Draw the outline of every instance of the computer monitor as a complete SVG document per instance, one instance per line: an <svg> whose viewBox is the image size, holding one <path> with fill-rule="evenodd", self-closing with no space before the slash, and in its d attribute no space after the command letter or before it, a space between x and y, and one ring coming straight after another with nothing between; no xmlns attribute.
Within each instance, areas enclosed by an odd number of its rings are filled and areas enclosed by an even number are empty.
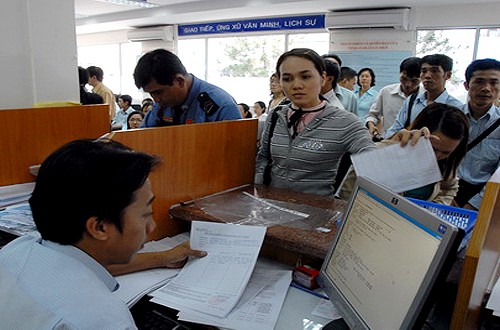
<svg viewBox="0 0 500 330"><path fill-rule="evenodd" d="M436 216L383 187L360 176L343 217L343 222L323 263L318 280L321 286L332 302L338 309L347 325L352 329L409 329L413 327L436 280L450 252L457 248L458 228L445 222Z"/></svg>

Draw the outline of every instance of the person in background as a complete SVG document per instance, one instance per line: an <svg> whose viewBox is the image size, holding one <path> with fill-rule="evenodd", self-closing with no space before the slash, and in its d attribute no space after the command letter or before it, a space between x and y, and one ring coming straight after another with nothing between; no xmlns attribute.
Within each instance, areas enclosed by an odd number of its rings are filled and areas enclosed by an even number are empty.
<svg viewBox="0 0 500 330"><path fill-rule="evenodd" d="M359 87L355 92L355 93L358 98L358 115L362 123L364 124L366 120L368 113L378 94L378 92L374 89L375 83L375 74L372 69L368 68L362 68L357 75L358 79L357 83Z"/></svg>
<svg viewBox="0 0 500 330"><path fill-rule="evenodd" d="M470 123L470 132L469 143L479 141L476 145L468 150L463 161L460 165L458 175L460 179L458 192L453 202L453 206L464 207L470 209L479 209L482 202L485 184L500 166L500 130L498 126L480 140L476 140L481 134L500 121L500 108L493 103L500 97L500 61L493 59L480 59L472 62L466 69L464 85L468 92L468 101L462 108Z"/></svg>
<svg viewBox="0 0 500 330"><path fill-rule="evenodd" d="M88 84L93 86L92 92L97 94L101 96L105 103L109 105L109 113L110 123L114 119L116 111L115 97L112 91L102 83L104 74L102 68L95 66L88 66L87 70L89 77Z"/></svg>
<svg viewBox="0 0 500 330"><path fill-rule="evenodd" d="M332 61L325 59L326 82L322 88L321 91L322 96L332 105L344 110L346 110L341 102L340 102L335 93L335 87L337 86L337 82L339 78L339 74L340 74L338 65Z"/></svg>
<svg viewBox="0 0 500 330"><path fill-rule="evenodd" d="M447 93L445 86L447 80L451 77L453 66L453 60L445 54L433 54L424 56L421 61L421 68L420 77L424 90L421 91L414 100L411 107L409 107L411 99L407 98L404 102L392 126L385 132L385 137L391 136L403 128L409 125L423 109L428 105L434 102L448 104L460 108L464 105L460 101Z"/></svg>
<svg viewBox="0 0 500 330"><path fill-rule="evenodd" d="M265 103L261 101L256 101L258 102L255 102L253 107L255 115L255 118L261 118L264 114L265 118L267 115L266 111L266 107Z"/></svg>
<svg viewBox="0 0 500 330"><path fill-rule="evenodd" d="M250 111L250 107L245 103L238 103L237 105L243 119L250 118L252 118L252 114Z"/></svg>
<svg viewBox="0 0 500 330"><path fill-rule="evenodd" d="M269 85L271 98L267 107L269 111L277 106L283 101L285 100L285 96L279 82L279 79L276 73L273 73L270 77L269 83L271 84Z"/></svg>
<svg viewBox="0 0 500 330"><path fill-rule="evenodd" d="M144 98L141 103L141 107L142 106L147 103L149 104L153 104L154 102L155 101L151 98Z"/></svg>
<svg viewBox="0 0 500 330"><path fill-rule="evenodd" d="M132 102L132 97L129 95L119 95L117 103L118 103L119 109L116 113L115 117L112 122L112 130L119 130L126 129L127 123L127 119L130 113L134 112L134 110L131 106Z"/></svg>
<svg viewBox="0 0 500 330"><path fill-rule="evenodd" d="M254 105L255 118L258 118L258 125L257 140L257 144L260 145L260 140L264 129L268 114L266 112L266 107L265 103L261 101L257 101Z"/></svg>
<svg viewBox="0 0 500 330"><path fill-rule="evenodd" d="M109 140L77 140L64 145L47 157L40 167L33 192L29 201L35 223L40 236L25 235L14 240L0 250L0 315L2 326L11 329L136 329L132 315L124 302L112 292L117 290L119 286L112 274L155 267L181 267L189 256L202 257L206 252L192 250L186 241L171 250L160 252L138 253L155 227L151 208L154 197L148 177L150 173L159 163L159 159L143 152L134 151L119 143Z"/></svg>
<svg viewBox="0 0 500 330"><path fill-rule="evenodd" d="M89 78L87 70L82 67L78 66L79 82L80 99L80 103L83 105L96 104L102 104L104 103L103 99L100 95L93 93L88 92L85 87L85 86L88 82Z"/></svg>
<svg viewBox="0 0 500 330"><path fill-rule="evenodd" d="M461 110L453 106L439 103L433 103L423 109L413 122L409 126L408 130L403 130L395 134L394 142L398 140L397 135L402 135L409 132L412 139L417 139L422 135L421 131L425 130L432 146L443 178L440 182L434 183L402 193L403 196L430 201L446 205L451 204L458 190L458 180L457 173L459 165L465 155L467 146L467 142L469 135L469 125L466 117ZM342 183L339 196L343 199L348 200L354 186L355 178L354 171L351 171L346 178L346 180ZM385 139L385 141L377 145L382 147L392 142ZM397 171L398 169L389 168L384 170L391 171Z"/></svg>
<svg viewBox="0 0 500 330"><path fill-rule="evenodd" d="M140 128L140 126L145 116L143 112L139 111L133 111L128 115L127 120L127 125L122 129L124 130L135 129Z"/></svg>
<svg viewBox="0 0 500 330"><path fill-rule="evenodd" d="M154 105L154 102L144 102L142 103L141 112L144 112L142 113L146 114L153 109Z"/></svg>
<svg viewBox="0 0 500 330"><path fill-rule="evenodd" d="M372 105L369 112L365 123L372 135L383 136L384 132L391 127L406 98L415 93L420 93L420 77L421 59L417 57L410 57L403 60L400 65L399 72L399 83L391 84L386 86L381 89L375 101Z"/></svg>
<svg viewBox="0 0 500 330"><path fill-rule="evenodd" d="M358 114L358 104L356 95L351 91L337 84L334 88L336 96L342 104L346 110L356 115ZM322 55L322 58L337 64L340 69L341 67L341 61L339 56L335 54L328 54Z"/></svg>
<svg viewBox="0 0 500 330"><path fill-rule="evenodd" d="M216 86L199 79L193 75L188 73L179 58L171 52L164 49L156 49L145 54L140 58L134 71L134 78L136 86L149 93L158 105L147 113L141 127L152 127L185 124L241 119L241 115L235 101L227 92Z"/></svg>
<svg viewBox="0 0 500 330"><path fill-rule="evenodd" d="M340 72L339 85L351 91L354 91L358 81L357 72L353 69L349 67L341 67Z"/></svg>
<svg viewBox="0 0 500 330"><path fill-rule="evenodd" d="M285 94L292 103L279 106L270 111L256 161L255 183L259 184L264 183L274 187L333 197L333 186L340 157L347 152L354 154L375 147L368 132L361 124L355 115L331 105L320 97L321 89L326 82L325 64L324 59L311 49L297 48L282 54L277 62L276 71ZM270 167L270 171L265 169Z"/></svg>

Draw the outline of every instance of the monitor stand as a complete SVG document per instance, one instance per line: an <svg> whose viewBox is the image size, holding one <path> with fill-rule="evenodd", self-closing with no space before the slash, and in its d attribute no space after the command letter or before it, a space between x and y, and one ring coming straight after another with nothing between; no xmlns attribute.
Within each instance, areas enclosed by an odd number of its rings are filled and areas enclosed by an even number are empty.
<svg viewBox="0 0 500 330"><path fill-rule="evenodd" d="M348 330L350 329L346 322L341 318L340 319L334 320L328 323L321 328L321 330Z"/></svg>

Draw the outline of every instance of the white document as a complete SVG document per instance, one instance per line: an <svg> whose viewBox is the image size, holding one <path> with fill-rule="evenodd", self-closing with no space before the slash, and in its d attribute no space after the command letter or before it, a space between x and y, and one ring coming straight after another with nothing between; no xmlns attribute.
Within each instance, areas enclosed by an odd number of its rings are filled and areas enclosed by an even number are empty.
<svg viewBox="0 0 500 330"><path fill-rule="evenodd" d="M4 231L12 233L19 236L34 232L36 231L36 226L34 222L30 206L27 202L22 203L6 207L5 209L0 211L0 227Z"/></svg>
<svg viewBox="0 0 500 330"><path fill-rule="evenodd" d="M288 290L291 280L291 271L287 270L272 270L256 269L249 282L248 286L239 302L227 317L223 318L208 315L190 310L184 310L179 313L179 320L191 322L207 324L218 327L242 330L272 330L276 323ZM264 280L267 284L260 291L257 295L248 300L255 293L249 288L253 286L260 287Z"/></svg>
<svg viewBox="0 0 500 330"><path fill-rule="evenodd" d="M427 138L421 138L415 146L408 145L402 148L399 144L394 144L366 152L351 156L353 166L357 176L362 176L367 178L388 188L397 193L404 192L443 180L433 149L430 142Z"/></svg>
<svg viewBox="0 0 500 330"><path fill-rule="evenodd" d="M29 183L19 184L0 187L0 207L3 207L19 203L28 201L34 188L35 184L33 181Z"/></svg>
<svg viewBox="0 0 500 330"><path fill-rule="evenodd" d="M338 319L342 317L338 310L337 309L330 300L322 299L321 298L313 311L312 310L312 315L319 316L327 319L334 320Z"/></svg>
<svg viewBox="0 0 500 330"><path fill-rule="evenodd" d="M240 298L252 274L266 231L265 227L226 224L196 221L191 224L191 245L192 249L205 250L208 254L205 258L190 259L177 277L162 288L156 291L152 295L164 301L173 304L168 306L185 306L204 313L224 318L233 308Z"/></svg>
<svg viewBox="0 0 500 330"><path fill-rule="evenodd" d="M143 271L126 274L115 277L121 287L113 293L126 303L129 308L131 307L146 294L166 284L169 280L180 272L180 268L176 269L168 268L156 268ZM158 241L153 241L146 243L144 247L139 253L148 252L155 252L168 250L189 239L187 235L181 234L169 239L168 237Z"/></svg>

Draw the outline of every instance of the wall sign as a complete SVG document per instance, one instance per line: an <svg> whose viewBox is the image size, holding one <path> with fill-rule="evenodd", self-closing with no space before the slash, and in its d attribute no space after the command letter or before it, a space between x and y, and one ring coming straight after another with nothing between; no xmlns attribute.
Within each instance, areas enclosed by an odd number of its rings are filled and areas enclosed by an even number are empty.
<svg viewBox="0 0 500 330"><path fill-rule="evenodd" d="M235 21L226 22L210 23L183 25L178 25L178 36L204 35L211 34L236 33L247 32L270 31L288 30L319 29L325 27L325 15L311 15L309 16L281 17L275 18L256 19Z"/></svg>

